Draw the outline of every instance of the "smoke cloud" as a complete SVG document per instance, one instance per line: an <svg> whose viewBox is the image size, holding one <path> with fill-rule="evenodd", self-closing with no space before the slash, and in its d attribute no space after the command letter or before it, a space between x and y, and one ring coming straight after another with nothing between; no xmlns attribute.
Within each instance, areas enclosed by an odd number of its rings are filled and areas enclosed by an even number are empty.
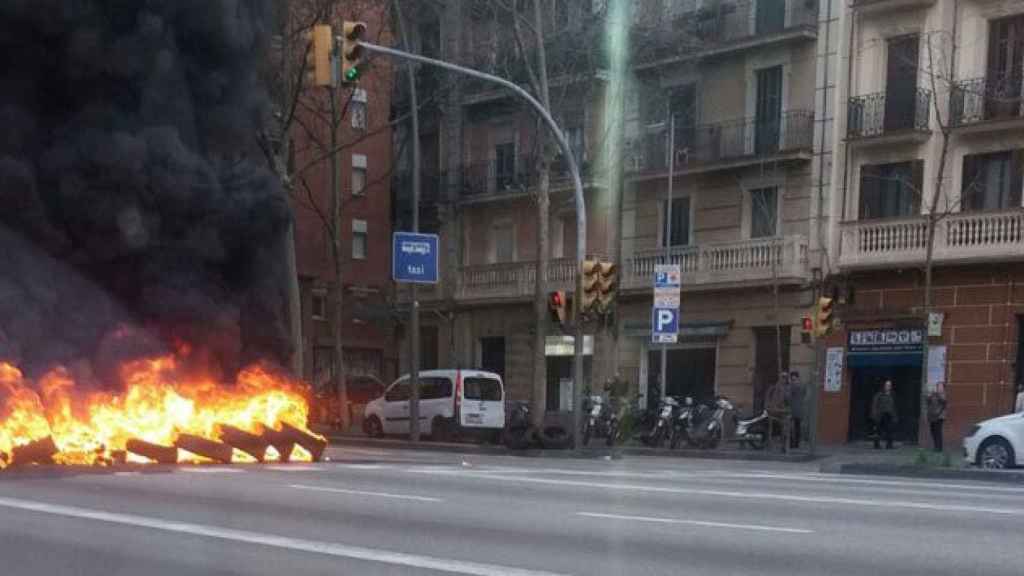
<svg viewBox="0 0 1024 576"><path fill-rule="evenodd" d="M183 339L211 350L228 370L257 357L283 361L289 353L284 282L279 253L291 211L255 145L255 136L271 108L260 74L273 25L270 0L6 0L0 4L0 238L0 356L14 359L30 370L87 359L99 371L114 349L146 349ZM125 336L140 330L154 337Z"/></svg>

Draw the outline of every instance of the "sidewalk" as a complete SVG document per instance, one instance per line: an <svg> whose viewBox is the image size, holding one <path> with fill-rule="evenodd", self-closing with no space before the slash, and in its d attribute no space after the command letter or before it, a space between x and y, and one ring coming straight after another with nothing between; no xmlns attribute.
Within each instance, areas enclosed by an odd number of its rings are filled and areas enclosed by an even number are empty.
<svg viewBox="0 0 1024 576"><path fill-rule="evenodd" d="M962 480L976 480L1001 483L1024 484L1024 468L1009 470L989 470L976 468L965 462L958 447L939 454L916 445L898 445L892 450L875 450L869 442L828 446L820 450L827 455L821 460L820 471L826 473L861 475L879 475L931 479Z"/></svg>

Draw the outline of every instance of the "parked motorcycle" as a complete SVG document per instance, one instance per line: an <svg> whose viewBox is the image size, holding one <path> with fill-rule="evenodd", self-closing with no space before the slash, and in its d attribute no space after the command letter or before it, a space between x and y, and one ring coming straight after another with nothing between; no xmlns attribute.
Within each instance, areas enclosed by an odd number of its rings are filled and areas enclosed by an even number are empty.
<svg viewBox="0 0 1024 576"><path fill-rule="evenodd" d="M689 444L689 436L693 421L694 412L696 407L692 397L686 396L677 413L673 418L673 426L670 444L670 448L674 450L684 443Z"/></svg>
<svg viewBox="0 0 1024 576"><path fill-rule="evenodd" d="M589 401L584 406L588 414L583 424L582 436L581 440L584 446L588 446L592 436L604 437L608 446L612 446L619 435L619 422L617 412L610 402L606 402L601 395L589 396Z"/></svg>
<svg viewBox="0 0 1024 576"><path fill-rule="evenodd" d="M712 405L699 407L696 412L689 430L688 441L691 446L707 449L714 449L719 445L723 437L724 427L724 418L726 413L733 410L733 406L725 396L718 396Z"/></svg>
<svg viewBox="0 0 1024 576"><path fill-rule="evenodd" d="M647 434L645 443L655 448L659 448L665 440L671 436L673 432L673 417L676 413L680 405L675 398L667 396L660 401L653 426Z"/></svg>
<svg viewBox="0 0 1024 576"><path fill-rule="evenodd" d="M507 411L508 415L505 429L503 433L505 443L508 448L516 450L529 448L534 441L533 434L530 434L530 408L528 402L517 402ZM537 436L541 447L547 449L565 449L571 446L573 440L572 436L565 428L555 425L546 425Z"/></svg>
<svg viewBox="0 0 1024 576"><path fill-rule="evenodd" d="M769 431L769 416L767 410L763 410L760 414L744 419L735 414L734 415L735 430L734 437L739 443L742 448L745 444L753 449L758 450L764 449L766 445Z"/></svg>

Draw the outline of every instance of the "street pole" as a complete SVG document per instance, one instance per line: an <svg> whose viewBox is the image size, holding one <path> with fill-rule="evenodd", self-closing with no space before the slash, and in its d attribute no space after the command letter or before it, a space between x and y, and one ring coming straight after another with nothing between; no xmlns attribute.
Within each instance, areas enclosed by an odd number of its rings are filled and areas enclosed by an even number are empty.
<svg viewBox="0 0 1024 576"><path fill-rule="evenodd" d="M331 153L330 158L330 197L331 201L330 226L334 270L333 295L333 313L332 334L335 375L339 405L339 416L343 430L347 430L349 425L347 389L341 332L343 321L343 300L341 238L341 196L339 170L338 130L340 121L337 106L338 87L333 85L328 88L331 115L330 138Z"/></svg>
<svg viewBox="0 0 1024 576"><path fill-rule="evenodd" d="M420 344L419 315L416 283L409 283L411 301L409 322L410 330L410 396L409 403L410 425L410 441L414 443L420 441L418 372L420 364ZM410 93L412 154L412 225L414 233L419 233L419 207L421 190L419 129L417 92L415 82L415 71L412 62L407 62L406 69ZM403 48L409 49L399 0L395 0L394 4L396 11L398 27Z"/></svg>
<svg viewBox="0 0 1024 576"><path fill-rule="evenodd" d="M583 359L583 333L580 315L582 265L586 255L586 213L582 182L575 156L564 134L548 111L537 100L521 87L506 79L455 64L362 41L358 41L359 46L368 51L439 67L500 85L510 90L530 104L545 122L555 139L568 163L573 182L576 213L577 240L576 253L577 266L576 271L577 294L574 298L574 307L577 313L575 321L574 342L573 398L574 445L579 446L578 433L582 419Z"/></svg>
<svg viewBox="0 0 1024 576"><path fill-rule="evenodd" d="M668 165L667 202L665 213L665 234L664 261L666 265L671 264L672 213L674 174L674 116L670 111L668 124L669 128L669 143L668 147L669 157ZM666 397L668 384L667 369L667 355L668 343L663 343L660 353L661 398Z"/></svg>

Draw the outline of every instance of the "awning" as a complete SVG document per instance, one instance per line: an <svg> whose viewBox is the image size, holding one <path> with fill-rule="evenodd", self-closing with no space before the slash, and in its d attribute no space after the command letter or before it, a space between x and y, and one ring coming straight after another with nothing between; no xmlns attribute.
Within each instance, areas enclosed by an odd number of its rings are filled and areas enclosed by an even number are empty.
<svg viewBox="0 0 1024 576"><path fill-rule="evenodd" d="M732 321L713 321L709 322L681 322L679 328L679 338L684 339L692 339L722 337L727 335L732 325ZM623 335L649 339L651 335L650 319L642 321L625 321L623 327Z"/></svg>
<svg viewBox="0 0 1024 576"><path fill-rule="evenodd" d="M847 365L851 368L874 367L911 366L921 366L922 362L922 355L919 351L918 353L851 353L847 354Z"/></svg>

